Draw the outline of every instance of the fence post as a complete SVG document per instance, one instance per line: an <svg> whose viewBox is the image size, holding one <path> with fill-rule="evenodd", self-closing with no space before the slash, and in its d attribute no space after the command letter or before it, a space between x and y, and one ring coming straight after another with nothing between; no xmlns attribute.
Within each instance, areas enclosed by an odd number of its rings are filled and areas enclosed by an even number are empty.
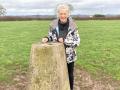
<svg viewBox="0 0 120 90"><path fill-rule="evenodd" d="M46 43L42 44L38 43L39 44L33 44L31 50L29 70L29 79L28 90L70 90L70 88L68 76L67 66L66 62L66 58L65 54L64 45L61 43Z"/></svg>

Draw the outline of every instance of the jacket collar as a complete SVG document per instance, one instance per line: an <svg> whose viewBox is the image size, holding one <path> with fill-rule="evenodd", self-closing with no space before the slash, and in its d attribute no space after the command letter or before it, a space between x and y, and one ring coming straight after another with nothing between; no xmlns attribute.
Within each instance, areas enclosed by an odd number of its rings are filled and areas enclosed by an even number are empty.
<svg viewBox="0 0 120 90"><path fill-rule="evenodd" d="M69 19L69 26L68 30L72 30L72 31L76 29L76 27L74 23L72 18L71 17L67 18ZM53 21L51 25L51 26L54 30L57 26L58 28L58 23L59 19L57 19Z"/></svg>

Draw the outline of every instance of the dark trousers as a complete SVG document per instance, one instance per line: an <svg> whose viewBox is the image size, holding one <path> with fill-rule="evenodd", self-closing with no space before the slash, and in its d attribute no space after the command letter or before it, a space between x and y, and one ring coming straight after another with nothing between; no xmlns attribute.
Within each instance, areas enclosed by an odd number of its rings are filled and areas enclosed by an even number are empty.
<svg viewBox="0 0 120 90"><path fill-rule="evenodd" d="M74 80L74 62L67 64L68 70L69 79L70 85L71 90L73 90Z"/></svg>

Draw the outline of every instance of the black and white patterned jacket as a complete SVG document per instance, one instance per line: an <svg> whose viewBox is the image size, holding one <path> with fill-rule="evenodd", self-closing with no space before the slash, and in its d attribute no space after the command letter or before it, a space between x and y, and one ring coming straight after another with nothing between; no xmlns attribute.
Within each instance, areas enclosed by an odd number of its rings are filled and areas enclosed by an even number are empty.
<svg viewBox="0 0 120 90"><path fill-rule="evenodd" d="M77 45L78 47L80 43L80 39L79 34L77 29L78 29L75 23L72 18L69 18L69 23L68 34L67 34L65 39L64 40L65 49L67 61L67 63L69 63L73 62L77 59L75 47L76 49ZM58 39L59 35L58 20L57 18L55 21L54 19L50 25L50 29L48 35L49 42L50 41L54 41L55 43Z"/></svg>

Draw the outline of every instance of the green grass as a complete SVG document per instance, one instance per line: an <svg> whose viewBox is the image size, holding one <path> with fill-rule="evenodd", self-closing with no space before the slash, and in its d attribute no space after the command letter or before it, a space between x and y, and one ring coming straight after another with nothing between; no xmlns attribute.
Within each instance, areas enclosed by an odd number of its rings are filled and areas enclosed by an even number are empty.
<svg viewBox="0 0 120 90"><path fill-rule="evenodd" d="M113 78L120 80L120 32L120 20L109 20L111 21L105 20L88 20L86 21L77 21L77 24L79 28L79 31L81 39L81 43L79 47L77 48L78 56L77 64L78 64L86 69L90 72L94 73L98 73L99 70L102 71L107 74L113 76ZM9 21L7 22L0 22L0 81L3 82L9 82L14 75L19 72L23 72L27 70L28 68L29 62L29 58L31 46L32 43L39 42L43 36L47 35L47 34L50 21Z"/></svg>
<svg viewBox="0 0 120 90"><path fill-rule="evenodd" d="M78 59L77 63L88 70L89 71L93 73L100 73L99 71L103 71L101 73L105 73L113 76L113 78L120 80L120 21L114 20L110 21L104 20L102 21L82 21L78 22L81 38L81 44L79 48L78 49Z"/></svg>
<svg viewBox="0 0 120 90"><path fill-rule="evenodd" d="M28 67L29 61L28 63L30 53L31 45L32 43L39 42L42 36L47 35L48 21L24 21L18 22L20 21L15 21L13 22L0 22L0 81L4 81L7 82L11 81L8 79L11 79L15 73L22 72L26 71Z"/></svg>

